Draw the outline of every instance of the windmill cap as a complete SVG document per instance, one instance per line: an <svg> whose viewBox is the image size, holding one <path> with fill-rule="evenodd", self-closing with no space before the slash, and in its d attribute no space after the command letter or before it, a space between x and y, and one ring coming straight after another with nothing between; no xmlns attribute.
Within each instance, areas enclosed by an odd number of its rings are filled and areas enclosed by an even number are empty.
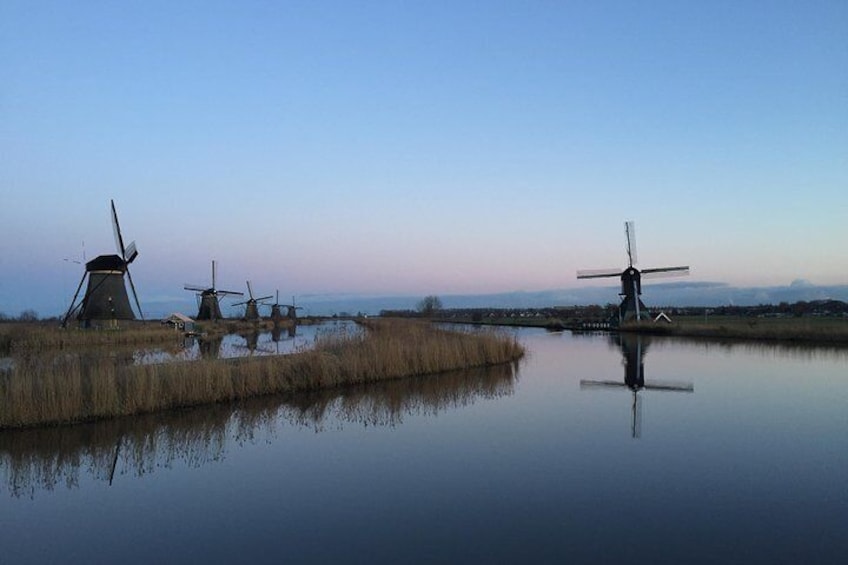
<svg viewBox="0 0 848 565"><path fill-rule="evenodd" d="M89 271L112 270L125 270L126 266L126 262L119 255L101 255L86 263L86 270Z"/></svg>

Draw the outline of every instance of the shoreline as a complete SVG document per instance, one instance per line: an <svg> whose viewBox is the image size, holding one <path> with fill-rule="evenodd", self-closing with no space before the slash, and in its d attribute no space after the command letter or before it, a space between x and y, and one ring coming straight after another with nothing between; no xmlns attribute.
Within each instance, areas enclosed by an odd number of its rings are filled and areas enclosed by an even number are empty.
<svg viewBox="0 0 848 565"><path fill-rule="evenodd" d="M331 334L318 339L314 349L289 355L144 365L122 365L108 357L87 357L84 350L63 350L61 355L33 353L32 348L25 348L14 369L0 373L0 430L63 425L233 401L258 396L314 391L348 385L383 381L514 362L524 356L524 350L514 337L495 332L481 334L443 330L409 320L367 320L363 332Z"/></svg>
<svg viewBox="0 0 848 565"><path fill-rule="evenodd" d="M540 328L552 331L591 332L598 331L614 333L637 333L660 336L735 340L834 346L848 346L848 319L830 318L793 318L773 319L715 318L706 322L689 320L674 321L670 324L647 322L616 327L599 320L576 323L553 319L499 319L483 322L467 320L433 320L439 323L470 325L481 327L519 327Z"/></svg>

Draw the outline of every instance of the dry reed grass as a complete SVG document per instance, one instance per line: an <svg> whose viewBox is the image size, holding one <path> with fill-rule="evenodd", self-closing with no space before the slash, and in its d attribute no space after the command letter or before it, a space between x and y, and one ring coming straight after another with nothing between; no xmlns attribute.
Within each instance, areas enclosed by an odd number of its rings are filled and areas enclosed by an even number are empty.
<svg viewBox="0 0 848 565"><path fill-rule="evenodd" d="M662 335L669 335L685 337L705 337L794 342L830 344L848 344L848 319L822 318L758 318L716 317L706 321L692 318L682 318L669 325L649 323L633 324L621 327L621 331L634 331Z"/></svg>
<svg viewBox="0 0 848 565"><path fill-rule="evenodd" d="M175 340L178 337L182 338L182 333L157 323L123 322L119 329L91 329L85 330L73 328L64 329L55 324L42 323L0 323L0 354L13 354L30 351L43 351L49 349L59 350L103 346L109 347L156 344Z"/></svg>
<svg viewBox="0 0 848 565"><path fill-rule="evenodd" d="M256 397L231 404L218 403L190 409L111 419L67 427L54 426L0 431L0 492L5 488L14 497L33 496L40 491L49 491L64 485L72 489L87 476L102 481L120 481L122 475L139 476L155 473L158 468L182 465L197 468L226 459L228 449L275 436L280 422L321 431L331 424L333 428L348 423L370 426L396 426L409 414L436 414L449 409L473 404L480 399L493 399L513 394L517 372L512 363L356 386L287 395Z"/></svg>
<svg viewBox="0 0 848 565"><path fill-rule="evenodd" d="M315 349L293 355L149 365L128 365L113 357L88 356L72 353L41 355L27 350L16 356L13 368L0 374L0 428L7 428L70 423L227 401L262 395L316 390L350 384L372 382L515 361L524 354L523 347L512 337L499 332L467 333L440 330L427 324L407 321L372 321L367 324L368 332L329 334L318 340Z"/></svg>

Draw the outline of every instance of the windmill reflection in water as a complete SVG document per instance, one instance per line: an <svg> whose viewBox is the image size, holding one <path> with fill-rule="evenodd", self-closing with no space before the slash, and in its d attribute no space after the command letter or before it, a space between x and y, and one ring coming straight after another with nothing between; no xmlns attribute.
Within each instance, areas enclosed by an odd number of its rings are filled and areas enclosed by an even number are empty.
<svg viewBox="0 0 848 565"><path fill-rule="evenodd" d="M693 383L680 383L657 381L645 381L644 358L651 340L640 334L620 333L611 336L611 340L620 347L623 358L624 372L624 381L590 380L580 380L580 390L600 388L625 388L632 391L632 415L631 432L633 438L639 438L641 434L641 397L639 393L643 390L652 391L694 393L694 387Z"/></svg>

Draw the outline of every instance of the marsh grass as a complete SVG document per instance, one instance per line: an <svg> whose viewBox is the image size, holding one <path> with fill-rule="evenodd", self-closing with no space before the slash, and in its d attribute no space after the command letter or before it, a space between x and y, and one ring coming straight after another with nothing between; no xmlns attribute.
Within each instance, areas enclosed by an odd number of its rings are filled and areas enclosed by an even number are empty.
<svg viewBox="0 0 848 565"><path fill-rule="evenodd" d="M372 382L510 362L522 357L524 350L514 337L500 332L456 332L439 329L425 323L384 320L367 322L365 332L334 332L321 334L314 349L292 355L143 365L128 364L115 357L89 356L72 351L45 354L29 349L18 351L13 368L0 374L0 428L22 427L71 423L228 401L263 395L317 390L345 385Z"/></svg>
<svg viewBox="0 0 848 565"><path fill-rule="evenodd" d="M663 335L695 337L730 338L734 339L831 344L848 344L848 319L800 317L796 318L753 318L716 316L706 320L694 317L677 319L671 324L640 323L623 326L620 331L632 331Z"/></svg>
<svg viewBox="0 0 848 565"><path fill-rule="evenodd" d="M155 473L157 469L178 466L197 468L223 460L234 445L252 444L275 437L280 423L319 431L349 424L368 426L398 426L408 414L435 414L458 407L471 405L481 399L493 399L513 394L517 373L516 366L509 363L365 385L356 385L297 394L254 397L234 403L218 403L195 408L109 419L73 426L52 426L0 431L0 493L4 488L14 497L33 497L40 491L50 491L63 486L74 488L87 476L102 481L121 481L122 475L139 476Z"/></svg>
<svg viewBox="0 0 848 565"><path fill-rule="evenodd" d="M155 322L122 322L122 326L116 329L90 329L86 330L74 328L61 329L57 324L39 323L16 323L0 323L0 355L12 355L28 352L41 352L47 350L57 350L86 348L99 346L110 347L145 345L173 342L177 337L182 337L182 333Z"/></svg>

